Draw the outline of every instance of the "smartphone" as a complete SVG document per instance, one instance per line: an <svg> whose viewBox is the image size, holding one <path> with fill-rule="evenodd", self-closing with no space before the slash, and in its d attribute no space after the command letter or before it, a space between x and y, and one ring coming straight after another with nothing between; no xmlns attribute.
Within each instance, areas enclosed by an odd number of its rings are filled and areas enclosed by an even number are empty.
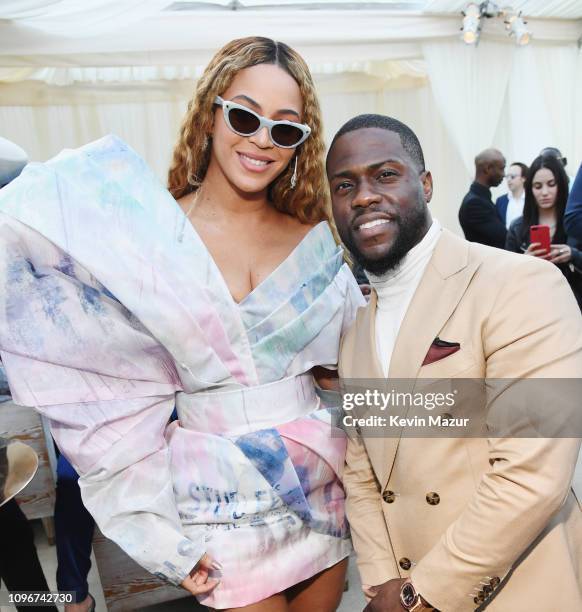
<svg viewBox="0 0 582 612"><path fill-rule="evenodd" d="M550 227L547 225L532 225L530 228L530 243L540 243L540 249L544 249L546 252L546 254L550 252L551 247L550 234Z"/></svg>

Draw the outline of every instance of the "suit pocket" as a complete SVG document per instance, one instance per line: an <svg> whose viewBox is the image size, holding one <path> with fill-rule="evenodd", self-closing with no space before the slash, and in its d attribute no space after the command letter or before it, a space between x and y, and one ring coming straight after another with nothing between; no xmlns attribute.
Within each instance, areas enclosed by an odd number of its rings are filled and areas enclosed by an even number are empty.
<svg viewBox="0 0 582 612"><path fill-rule="evenodd" d="M423 366L432 364L453 354L460 350L460 344L456 343L455 344L449 343L443 346L442 341L436 342L435 340L429 349L422 364Z"/></svg>
<svg viewBox="0 0 582 612"><path fill-rule="evenodd" d="M465 343L461 343L461 348L439 359L421 367L419 373L419 378L458 378L462 376L468 378L482 376L481 372L478 368L471 345Z"/></svg>

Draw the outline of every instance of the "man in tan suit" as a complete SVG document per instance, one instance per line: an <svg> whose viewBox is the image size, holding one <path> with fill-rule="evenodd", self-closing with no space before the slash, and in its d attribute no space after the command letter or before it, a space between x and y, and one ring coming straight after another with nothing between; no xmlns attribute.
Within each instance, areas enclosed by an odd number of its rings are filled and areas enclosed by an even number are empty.
<svg viewBox="0 0 582 612"><path fill-rule="evenodd" d="M335 218L341 238L369 276L373 289L371 299L343 340L340 361L341 379L409 379L420 385L423 379L510 379L495 401L505 397L516 381L533 378L578 379L582 373L582 318L569 288L559 270L549 262L468 242L441 228L427 210L433 187L417 138L409 128L396 120L376 115L363 115L348 122L336 135L326 162ZM365 612L438 609L443 612L460 612L485 609L492 612L553 612L582 609L582 511L570 487L580 443L578 439L539 437L376 437L361 435L349 439L344 478L350 523L364 590L370 601ZM483 418L489 418L493 402L483 404ZM553 402L541 406L552 411ZM548 384L559 394L559 385Z"/></svg>

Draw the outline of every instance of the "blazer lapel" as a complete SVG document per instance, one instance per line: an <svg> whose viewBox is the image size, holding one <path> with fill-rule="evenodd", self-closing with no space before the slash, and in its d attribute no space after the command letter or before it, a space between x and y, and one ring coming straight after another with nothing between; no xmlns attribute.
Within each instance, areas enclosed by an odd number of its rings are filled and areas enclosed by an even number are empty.
<svg viewBox="0 0 582 612"><path fill-rule="evenodd" d="M467 288L479 264L469 262L469 243L444 229L407 311L396 340L388 375L388 379L409 379L411 392L423 361L433 341L452 314ZM385 467L385 481L380 483L384 489L389 479L400 438L396 437L384 440L382 463Z"/></svg>
<svg viewBox="0 0 582 612"><path fill-rule="evenodd" d="M443 230L430 261L409 306L399 331L395 344L389 371L389 378L416 378L432 342L453 312L464 293L477 267L469 265L469 244L448 231Z"/></svg>
<svg viewBox="0 0 582 612"><path fill-rule="evenodd" d="M344 369L343 376L346 380L355 379L374 379L384 381L385 377L377 356L375 333L375 324L377 297L373 290L367 307L359 312L352 337L349 352L349 358L345 359L343 365ZM384 460L385 444L391 441L381 437L364 436L363 441L378 481L382 482L385 478L388 467Z"/></svg>

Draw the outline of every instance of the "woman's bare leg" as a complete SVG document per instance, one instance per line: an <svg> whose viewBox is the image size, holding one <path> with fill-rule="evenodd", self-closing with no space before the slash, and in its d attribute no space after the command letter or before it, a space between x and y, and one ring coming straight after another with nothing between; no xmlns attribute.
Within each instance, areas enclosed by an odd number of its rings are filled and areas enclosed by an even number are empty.
<svg viewBox="0 0 582 612"><path fill-rule="evenodd" d="M335 612L340 603L344 588L347 569L348 559L345 559L335 565L304 581L286 590L284 594L277 594L259 602L244 607L230 608L219 612Z"/></svg>
<svg viewBox="0 0 582 612"><path fill-rule="evenodd" d="M344 588L347 569L348 559L345 559L335 565L304 581L288 589L286 593L289 604L288 612L335 612L340 604Z"/></svg>
<svg viewBox="0 0 582 612"><path fill-rule="evenodd" d="M227 610L224 610L224 612L289 612L290 608L288 607L287 600L284 594L276 594L262 601L243 607L231 608Z"/></svg>

